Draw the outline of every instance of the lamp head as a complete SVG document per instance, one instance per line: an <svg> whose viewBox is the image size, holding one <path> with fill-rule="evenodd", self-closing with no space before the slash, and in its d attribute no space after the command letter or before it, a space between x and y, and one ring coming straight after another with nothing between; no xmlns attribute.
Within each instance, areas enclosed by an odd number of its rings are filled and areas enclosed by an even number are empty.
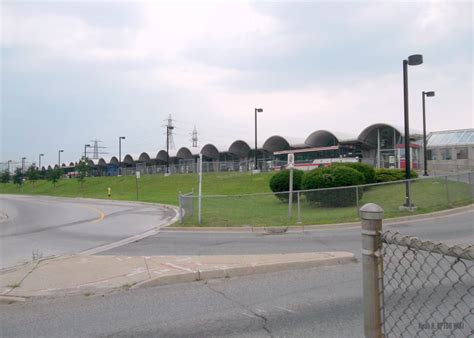
<svg viewBox="0 0 474 338"><path fill-rule="evenodd" d="M425 95L428 97L434 97L435 96L435 92L433 91L428 91L430 92L425 92Z"/></svg>
<svg viewBox="0 0 474 338"><path fill-rule="evenodd" d="M263 109L261 108L255 108L255 111L259 113L263 112Z"/></svg>
<svg viewBox="0 0 474 338"><path fill-rule="evenodd" d="M121 135L120 139L126 139L126 137L122 136Z"/></svg>
<svg viewBox="0 0 474 338"><path fill-rule="evenodd" d="M64 150L59 150L59 152L64 152Z"/></svg>
<svg viewBox="0 0 474 338"><path fill-rule="evenodd" d="M86 144L85 147L91 147L90 144Z"/></svg>
<svg viewBox="0 0 474 338"><path fill-rule="evenodd" d="M413 54L415 55L410 55L408 58L408 65L413 66L419 65L423 63L423 56L420 54Z"/></svg>
<svg viewBox="0 0 474 338"><path fill-rule="evenodd" d="M39 156L44 156L44 154L40 154Z"/></svg>

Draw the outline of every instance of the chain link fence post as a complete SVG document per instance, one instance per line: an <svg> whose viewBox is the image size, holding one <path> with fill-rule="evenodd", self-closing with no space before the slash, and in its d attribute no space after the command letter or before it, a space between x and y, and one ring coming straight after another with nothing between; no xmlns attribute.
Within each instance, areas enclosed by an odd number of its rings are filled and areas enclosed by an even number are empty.
<svg viewBox="0 0 474 338"><path fill-rule="evenodd" d="M381 236L382 222L384 211L379 205L372 203L368 203L361 207L359 212L360 214L362 229L362 256L363 278L364 324L364 333L366 338L378 338L383 337L382 328L381 310L382 306L381 301L381 289L383 273L383 259L381 255Z"/></svg>

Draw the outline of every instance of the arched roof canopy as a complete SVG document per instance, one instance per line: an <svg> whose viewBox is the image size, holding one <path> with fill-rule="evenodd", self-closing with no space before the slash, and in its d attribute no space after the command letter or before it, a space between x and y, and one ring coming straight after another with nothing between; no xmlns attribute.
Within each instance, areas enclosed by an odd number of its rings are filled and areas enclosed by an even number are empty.
<svg viewBox="0 0 474 338"><path fill-rule="evenodd" d="M134 162L133 157L129 154L128 154L124 157L123 162L123 163L128 164L133 164Z"/></svg>
<svg viewBox="0 0 474 338"><path fill-rule="evenodd" d="M234 155L241 157L248 157L251 149L249 145L244 141L240 140L235 140L230 146L228 152Z"/></svg>
<svg viewBox="0 0 474 338"><path fill-rule="evenodd" d="M219 152L217 148L217 147L212 144L206 144L201 150L201 152L205 157L213 159L219 159Z"/></svg>
<svg viewBox="0 0 474 338"><path fill-rule="evenodd" d="M192 159L193 157L193 155L189 149L190 148L184 147L182 147L177 151L176 156L177 158L182 159Z"/></svg>
<svg viewBox="0 0 474 338"><path fill-rule="evenodd" d="M167 161L168 159L168 155L166 151L165 150L161 150L157 153L156 158L156 160L163 161Z"/></svg>
<svg viewBox="0 0 474 338"><path fill-rule="evenodd" d="M315 147L323 147L334 146L339 144L339 141L337 137L332 133L326 130L317 130L309 135L306 139L305 142L308 146Z"/></svg>
<svg viewBox="0 0 474 338"><path fill-rule="evenodd" d="M110 160L109 163L113 165L119 165L119 161L117 157L113 156Z"/></svg>
<svg viewBox="0 0 474 338"><path fill-rule="evenodd" d="M106 161L102 158L100 158L98 162L98 165L101 166L105 166L107 165Z"/></svg>
<svg viewBox="0 0 474 338"><path fill-rule="evenodd" d="M142 152L139 157L138 161L141 162L143 162L150 161L150 157L147 152Z"/></svg>
<svg viewBox="0 0 474 338"><path fill-rule="evenodd" d="M88 162L87 162L89 166L94 167L95 165L94 161L92 160L88 160Z"/></svg>
<svg viewBox="0 0 474 338"><path fill-rule="evenodd" d="M285 150L289 150L290 148L290 144L284 137L277 135L275 135L268 138L263 145L263 149L270 152Z"/></svg>
<svg viewBox="0 0 474 338"><path fill-rule="evenodd" d="M48 165L47 170L52 170L52 169L51 165ZM57 166L58 165L54 166L57 167Z"/></svg>
<svg viewBox="0 0 474 338"><path fill-rule="evenodd" d="M74 162L70 162L69 165L71 167L75 166L75 163Z"/></svg>
<svg viewBox="0 0 474 338"><path fill-rule="evenodd" d="M361 143L372 145L377 144L377 137L376 130L380 128L381 129L392 129L392 135L394 130L397 133L402 136L404 135L402 131L395 127L391 125L383 123L378 123L369 126L362 131L358 137L358 141L363 142Z"/></svg>

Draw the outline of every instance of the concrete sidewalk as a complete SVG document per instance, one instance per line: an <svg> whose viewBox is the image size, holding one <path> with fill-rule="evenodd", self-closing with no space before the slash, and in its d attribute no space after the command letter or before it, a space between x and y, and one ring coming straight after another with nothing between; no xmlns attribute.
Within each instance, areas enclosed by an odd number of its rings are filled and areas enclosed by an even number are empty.
<svg viewBox="0 0 474 338"><path fill-rule="evenodd" d="M93 256L81 255L58 258L31 263L16 270L7 272L0 275L0 302L10 302L21 297L73 294L81 293L90 294L120 288L125 289L229 277L302 268L349 263L356 261L353 254L348 252L321 252L319 253L304 253L260 255L206 256Z"/></svg>

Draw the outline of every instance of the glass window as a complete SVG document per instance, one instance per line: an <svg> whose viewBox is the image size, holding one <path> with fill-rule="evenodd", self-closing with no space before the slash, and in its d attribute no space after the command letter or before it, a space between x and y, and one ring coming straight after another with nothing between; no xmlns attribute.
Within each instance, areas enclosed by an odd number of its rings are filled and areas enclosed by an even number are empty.
<svg viewBox="0 0 474 338"><path fill-rule="evenodd" d="M459 159L467 159L468 157L468 148L466 147L462 147L464 148L460 148L456 149L456 158Z"/></svg>
<svg viewBox="0 0 474 338"><path fill-rule="evenodd" d="M439 148L440 160L452 160L451 148L442 148L440 150Z"/></svg>
<svg viewBox="0 0 474 338"><path fill-rule="evenodd" d="M474 134L470 131L465 131L461 137L460 138L458 142L458 144L466 144L469 139L471 135L472 134Z"/></svg>
<svg viewBox="0 0 474 338"><path fill-rule="evenodd" d="M435 156L435 152L433 150L429 149L428 149L426 153L427 153L427 160L435 160L435 158L432 158Z"/></svg>

